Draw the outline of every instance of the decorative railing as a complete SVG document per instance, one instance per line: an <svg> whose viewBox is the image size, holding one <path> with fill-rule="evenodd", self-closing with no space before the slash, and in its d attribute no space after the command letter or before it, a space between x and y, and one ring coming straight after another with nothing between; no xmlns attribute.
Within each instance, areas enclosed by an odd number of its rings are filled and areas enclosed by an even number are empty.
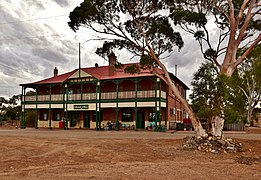
<svg viewBox="0 0 261 180"><path fill-rule="evenodd" d="M84 94L68 94L67 97L63 94L45 95L38 95L37 99L36 96L37 95L29 96L25 96L25 101L28 102L34 102L37 100L40 102L46 102L53 101L51 102L60 101L64 101L62 100L69 101L78 101L93 100L97 100L96 93L86 93ZM146 91L137 91L137 98L141 99L142 98L154 98L159 97L159 90L155 91L156 90L150 90ZM136 98L136 94L135 91L125 91L123 92L118 92L118 99L134 99ZM109 100L116 99L117 97L117 93L115 92L102 92L101 95L101 99L104 100ZM166 99L166 92L162 91L161 92L161 98Z"/></svg>

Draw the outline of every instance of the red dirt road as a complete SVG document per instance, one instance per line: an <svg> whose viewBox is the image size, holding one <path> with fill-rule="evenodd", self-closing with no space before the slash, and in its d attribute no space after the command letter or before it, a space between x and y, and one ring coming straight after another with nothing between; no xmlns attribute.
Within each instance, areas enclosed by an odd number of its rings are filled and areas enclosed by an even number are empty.
<svg viewBox="0 0 261 180"><path fill-rule="evenodd" d="M255 138L249 139L243 138L238 141L243 142L244 152L228 154L214 154L195 151L186 151L182 149L183 138L191 133L167 133L124 131L105 131L101 132L78 130L43 130L27 129L23 130L19 129L0 129L0 142L1 146L0 151L0 179L196 179L260 179L261 175L261 134L257 135L250 132L241 134L226 134L230 137L238 135L244 137L252 134Z"/></svg>

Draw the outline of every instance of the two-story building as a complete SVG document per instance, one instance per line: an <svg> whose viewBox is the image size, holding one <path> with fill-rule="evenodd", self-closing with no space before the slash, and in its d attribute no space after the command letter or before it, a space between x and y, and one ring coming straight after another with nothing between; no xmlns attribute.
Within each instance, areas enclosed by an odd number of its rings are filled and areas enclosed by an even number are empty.
<svg viewBox="0 0 261 180"><path fill-rule="evenodd" d="M54 76L37 82L22 84L22 110L21 127L25 128L25 115L27 110L32 109L36 111L35 123L35 127L62 128L87 128L98 129L110 122L114 123L116 128L124 125L130 127L137 129L144 129L152 123L169 126L170 122L182 122L186 114L184 109L180 102L178 101L168 85L164 77L153 74L148 70L143 70L139 73L135 74L129 74L124 72L124 68L132 64L125 64L120 68L115 68L116 57L112 53L109 58L109 66L98 66L86 68L80 68L64 74L58 75L57 67L54 70ZM184 98L186 96L186 92L189 88L179 79L174 74L169 73L173 81L177 86ZM156 68L157 74L164 75L163 70Z"/></svg>

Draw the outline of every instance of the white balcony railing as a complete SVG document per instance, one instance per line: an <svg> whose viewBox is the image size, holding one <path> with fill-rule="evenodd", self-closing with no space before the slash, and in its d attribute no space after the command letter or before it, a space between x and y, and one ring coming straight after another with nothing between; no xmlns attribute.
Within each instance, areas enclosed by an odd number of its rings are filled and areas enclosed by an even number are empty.
<svg viewBox="0 0 261 180"><path fill-rule="evenodd" d="M96 98L96 93L88 93L84 94L68 94L68 101L72 101L91 100L95 100ZM65 94L56 94L54 95L38 95L38 100L39 102L54 101L62 101L67 99ZM158 94L155 90L150 90L146 91L137 91L137 98L152 98L156 97L156 93L158 97ZM118 99L132 99L136 98L136 94L135 91L125 91L123 92L118 92ZM115 92L105 92L101 93L101 99L103 100L107 100L116 99L117 93ZM36 97L35 95L33 96L25 96L25 101L28 102L32 102L36 101ZM161 98L166 99L166 92L162 91L161 92Z"/></svg>

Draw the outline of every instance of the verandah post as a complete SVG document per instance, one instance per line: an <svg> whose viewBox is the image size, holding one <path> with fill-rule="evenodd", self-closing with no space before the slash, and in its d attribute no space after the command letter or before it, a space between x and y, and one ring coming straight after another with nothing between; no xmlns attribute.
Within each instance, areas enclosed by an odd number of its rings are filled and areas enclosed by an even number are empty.
<svg viewBox="0 0 261 180"><path fill-rule="evenodd" d="M118 111L118 101L119 87L119 82L120 81L116 80L116 130L119 130L119 126Z"/></svg>
<svg viewBox="0 0 261 180"><path fill-rule="evenodd" d="M137 128L138 117L137 110L137 94L138 88L137 90L138 86L137 84L138 82L137 78L135 78L135 125L136 123L135 128L136 130Z"/></svg>
<svg viewBox="0 0 261 180"><path fill-rule="evenodd" d="M67 104L68 98L68 86L69 85L65 84L65 98L64 96L65 100L65 116L64 129L67 130L68 128L68 102Z"/></svg>
<svg viewBox="0 0 261 180"><path fill-rule="evenodd" d="M25 91L26 87L22 86L22 90L21 103L21 124L20 125L21 129L25 129Z"/></svg>
<svg viewBox="0 0 261 180"><path fill-rule="evenodd" d="M36 111L35 124L35 129L38 129L38 86L36 86Z"/></svg>
<svg viewBox="0 0 261 180"><path fill-rule="evenodd" d="M49 129L52 129L51 124L51 90L52 86L50 84L49 86L49 102L48 115L49 125Z"/></svg>
<svg viewBox="0 0 261 180"><path fill-rule="evenodd" d="M97 131L100 130L100 83L101 82L97 81L96 86L96 113L95 111L96 115L96 129Z"/></svg>

